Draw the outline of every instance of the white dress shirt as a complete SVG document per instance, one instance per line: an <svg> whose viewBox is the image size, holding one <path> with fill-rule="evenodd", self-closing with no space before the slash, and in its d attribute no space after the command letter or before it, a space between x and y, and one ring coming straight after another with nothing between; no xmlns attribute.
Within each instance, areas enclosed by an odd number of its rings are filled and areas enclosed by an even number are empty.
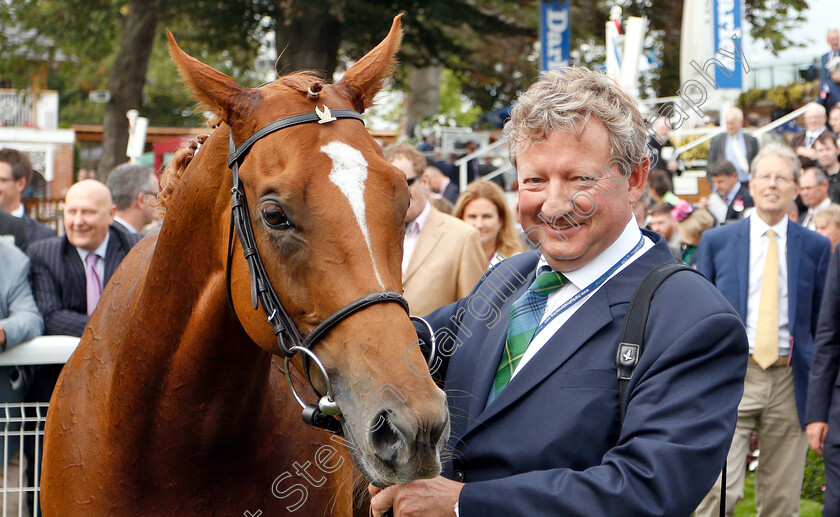
<svg viewBox="0 0 840 517"><path fill-rule="evenodd" d="M120 217L115 215L114 217L114 221L119 223L125 227L129 232L130 233L134 234L138 234L139 232L132 224Z"/></svg>
<svg viewBox="0 0 840 517"><path fill-rule="evenodd" d="M750 217L749 268L747 311L745 325L749 343L749 353L753 353L754 348L763 273L769 241L766 231L771 228L754 212ZM784 216L783 220L772 227L776 235L776 240L778 248L779 282L779 356L786 356L790 355L790 335L788 327L789 320L788 307L788 278L786 248L786 239L788 223L788 217Z"/></svg>
<svg viewBox="0 0 840 517"><path fill-rule="evenodd" d="M806 213L801 222L802 226L810 230L815 231L815 225L814 216L816 212L831 205L831 199L827 197L826 199L825 199L814 208L809 208Z"/></svg>
<svg viewBox="0 0 840 517"><path fill-rule="evenodd" d="M749 164L746 157L746 148L745 139L741 130L735 135L726 134L724 157L734 165L737 171L738 182L749 181L750 177L749 168Z"/></svg>
<svg viewBox="0 0 840 517"><path fill-rule="evenodd" d="M812 148L814 143L819 136L826 130L822 128L818 131L813 132L811 131L806 131L806 135L804 143L804 146L809 149Z"/></svg>
<svg viewBox="0 0 840 517"><path fill-rule="evenodd" d="M563 274L570 281L549 295L541 323L558 308L607 272L635 247L642 237L643 246L638 250L603 283L552 320L539 333L535 335L514 372L512 378L516 375L578 309L596 292L612 278L654 246L653 241L643 236L634 217L631 217L622 233L609 247L587 264L573 271ZM536 268L548 265L542 256Z"/></svg>
<svg viewBox="0 0 840 517"><path fill-rule="evenodd" d="M741 184L736 182L732 189L727 193L725 194L726 200L722 199L725 197L721 193L716 191L709 196L708 201L708 209L718 223L723 224L726 220L726 215L734 199L740 190L741 188Z"/></svg>

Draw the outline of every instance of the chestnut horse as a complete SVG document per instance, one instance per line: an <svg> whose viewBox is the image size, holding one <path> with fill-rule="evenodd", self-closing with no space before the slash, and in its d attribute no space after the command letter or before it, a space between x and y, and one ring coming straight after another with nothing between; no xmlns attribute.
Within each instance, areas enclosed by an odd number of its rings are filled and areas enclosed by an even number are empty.
<svg viewBox="0 0 840 517"><path fill-rule="evenodd" d="M170 35L170 52L182 76L201 104L218 116L216 127L183 169L169 167L160 201L165 212L161 230L138 244L111 279L77 349L64 368L52 398L47 419L41 499L45 516L154 515L351 515L353 462L371 482L382 486L437 476L440 470L439 450L449 434L445 396L428 375L409 374L425 363L401 296L387 291L401 292L401 246L409 197L405 175L388 164L359 118L391 72L402 31L397 17L387 37L332 86L306 73L291 74L254 89L242 88L234 80L185 54ZM317 326L326 332L306 345L317 358L301 361L302 351L291 359L294 383L304 399L314 397L304 388L334 395L322 405L321 421L342 428L346 439L331 439L331 434L301 422L301 410L284 378L284 349L296 344L289 336L310 334ZM251 292L253 256L289 317L291 329L254 307ZM241 183L244 225L231 232L232 184ZM261 128L296 115L300 123L251 137ZM240 242L249 231L257 250ZM231 143L239 153L227 166ZM260 291L258 304L268 303Z"/></svg>

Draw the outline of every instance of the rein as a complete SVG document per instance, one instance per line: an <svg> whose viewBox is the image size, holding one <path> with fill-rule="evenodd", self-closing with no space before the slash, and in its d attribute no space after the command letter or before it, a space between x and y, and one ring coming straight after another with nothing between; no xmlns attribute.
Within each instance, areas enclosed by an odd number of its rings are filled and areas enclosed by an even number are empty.
<svg viewBox="0 0 840 517"><path fill-rule="evenodd" d="M235 315L231 289L231 269L233 254L233 235L235 227L249 269L252 306L256 311L261 303L278 342L279 349L285 358L284 367L287 381L296 401L303 407L303 422L336 434L342 433L341 411L336 402L326 370L311 348L336 325L356 312L376 304L390 302L397 303L409 314L408 303L402 295L393 291L382 291L369 294L347 304L325 319L308 335L304 338L281 302L269 279L257 247L248 209L246 195L239 176L239 167L253 145L262 138L273 132L296 125L313 122L324 124L343 118L354 119L364 122L360 113L352 110L320 110L316 107L315 112L305 113L279 119L257 130L237 148L234 142L231 130L229 142L230 153L227 163L232 172L231 222L227 256L226 277L228 300ZM294 388L290 377L289 360L299 351L302 355L302 364L311 388L319 399L318 406L305 404ZM327 392L323 397L313 385L309 372L309 359L314 362L324 378ZM429 361L433 359L435 351L434 344ZM410 319L425 322L419 318Z"/></svg>

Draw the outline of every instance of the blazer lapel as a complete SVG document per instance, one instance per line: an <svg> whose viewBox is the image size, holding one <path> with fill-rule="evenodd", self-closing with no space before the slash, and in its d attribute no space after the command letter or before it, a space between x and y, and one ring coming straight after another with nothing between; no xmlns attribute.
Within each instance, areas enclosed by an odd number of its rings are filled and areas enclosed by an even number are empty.
<svg viewBox="0 0 840 517"><path fill-rule="evenodd" d="M533 271L527 276L527 280L510 296L509 296L500 310L504 317L490 332L485 340L484 352L477 358L473 375L473 381L469 390L471 394L469 406L469 415L480 415L484 411L497 368L501 359L506 340L509 321L510 310L513 303L523 296L527 289L533 282L537 272ZM468 430L472 429L475 419L471 419Z"/></svg>
<svg viewBox="0 0 840 517"><path fill-rule="evenodd" d="M123 249L122 241L117 233L119 230L110 231L109 229L110 235L106 251L106 255L104 261L104 270L103 289L125 256L127 251Z"/></svg>
<svg viewBox="0 0 840 517"><path fill-rule="evenodd" d="M465 435L515 402L560 367L599 330L612 321L607 291L604 287L595 293L578 310L517 374L511 382L499 395L479 416L469 424ZM477 388L486 387L485 391L475 392L489 394L489 382L483 379L481 384L477 384ZM498 354L493 357L497 364L501 354L501 347L498 347ZM484 375L488 368L479 367L477 374ZM495 365L493 365L491 379L495 374ZM486 397L479 402L484 405Z"/></svg>
<svg viewBox="0 0 840 517"><path fill-rule="evenodd" d="M443 237L443 231L439 215L433 207L428 216L423 229L420 234L418 241L411 258L405 275L403 277L404 284L410 279L427 257L434 249L437 243Z"/></svg>
<svg viewBox="0 0 840 517"><path fill-rule="evenodd" d="M85 307L82 312L86 311L86 302L87 298L86 289L86 276L84 266L76 248L69 242L65 236L63 242L63 262L67 277L66 291L72 298L76 298L74 303L70 304L71 307Z"/></svg>
<svg viewBox="0 0 840 517"><path fill-rule="evenodd" d="M801 256L800 239L801 235L800 228L794 228L794 222L788 221L786 244L787 274L788 292L787 296L788 302L789 328L792 329L795 321L796 308L797 298L797 281L798 275L794 273L799 271L800 260Z"/></svg>
<svg viewBox="0 0 840 517"><path fill-rule="evenodd" d="M749 277L749 258L750 241L749 236L750 224L750 218L746 218L742 224L740 224L738 232L738 238L735 243L735 263L738 270L738 305L736 308L743 321L746 321L748 285Z"/></svg>

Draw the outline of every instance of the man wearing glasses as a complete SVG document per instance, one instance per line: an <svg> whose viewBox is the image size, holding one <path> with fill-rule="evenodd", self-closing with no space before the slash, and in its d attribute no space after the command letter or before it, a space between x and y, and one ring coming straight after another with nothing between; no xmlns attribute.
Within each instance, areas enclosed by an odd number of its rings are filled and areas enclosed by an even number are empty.
<svg viewBox="0 0 840 517"><path fill-rule="evenodd" d="M406 229L404 241L402 266L404 294L410 305L411 315L418 316L425 315L442 306L455 302L469 293L486 269L486 261L477 230L464 222L434 209L428 201L429 183L428 177L422 174L427 164L425 157L409 144L392 144L383 150L386 160L405 173L410 193L410 203L405 217Z"/></svg>
<svg viewBox="0 0 840 517"><path fill-rule="evenodd" d="M795 515L798 510L808 440L804 431L807 389L818 314L824 288L830 252L829 239L788 220L787 209L799 193L800 162L792 149L780 144L770 144L761 149L752 163L752 173L749 189L755 203L755 211L750 217L704 233L697 252L697 269L710 279L736 310L746 326L750 354L734 437L727 459L726 515L732 515L736 502L742 498L745 476L744 461L748 452L751 431L758 425L761 455L757 472L757 506L772 515ZM695 513L699 517L718 515L720 479Z"/></svg>
<svg viewBox="0 0 840 517"><path fill-rule="evenodd" d="M108 177L107 184L112 196L116 209L113 225L129 233L136 234L143 233L143 229L154 220L154 204L160 191L159 184L153 168L139 164L125 163L112 170Z"/></svg>
<svg viewBox="0 0 840 517"><path fill-rule="evenodd" d="M56 236L56 231L30 218L26 213L21 201L21 194L31 182L33 171L30 160L27 154L14 149L4 148L0 150L0 210L18 218L23 224L23 229L26 236L26 241L30 243Z"/></svg>

